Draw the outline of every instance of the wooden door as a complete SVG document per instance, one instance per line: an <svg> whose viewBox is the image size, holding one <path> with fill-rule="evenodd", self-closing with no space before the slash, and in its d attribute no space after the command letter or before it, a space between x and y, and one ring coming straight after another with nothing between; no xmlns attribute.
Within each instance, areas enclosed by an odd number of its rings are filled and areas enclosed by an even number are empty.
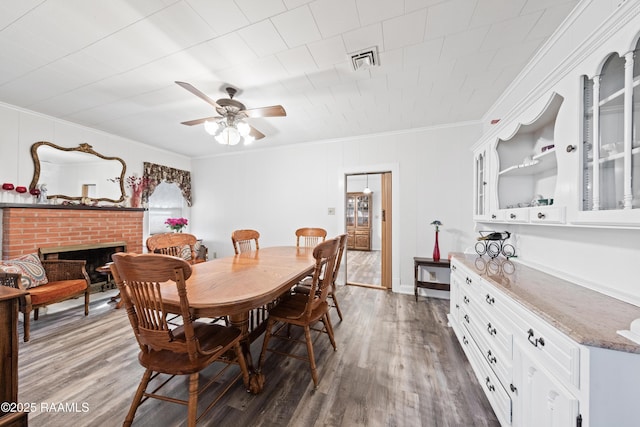
<svg viewBox="0 0 640 427"><path fill-rule="evenodd" d="M392 289L392 243L391 239L392 233L392 176L391 172L386 172L382 174L381 190L382 222L381 233L382 239L381 262L382 262L381 269L382 278L381 279L382 287Z"/></svg>

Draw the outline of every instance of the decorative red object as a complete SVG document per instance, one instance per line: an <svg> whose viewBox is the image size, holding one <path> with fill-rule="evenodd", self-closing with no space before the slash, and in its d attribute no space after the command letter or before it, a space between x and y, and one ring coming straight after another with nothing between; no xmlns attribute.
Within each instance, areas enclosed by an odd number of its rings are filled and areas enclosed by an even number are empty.
<svg viewBox="0 0 640 427"><path fill-rule="evenodd" d="M14 189L14 185L11 183L3 183L2 188L4 190L12 190Z"/></svg>
<svg viewBox="0 0 640 427"><path fill-rule="evenodd" d="M437 230L435 233L435 243L432 257L434 261L439 261L440 259L440 252L439 247L438 236L439 232Z"/></svg>
<svg viewBox="0 0 640 427"><path fill-rule="evenodd" d="M29 191L30 194L37 197L38 196L42 193L41 192L39 189L35 188L34 188Z"/></svg>
<svg viewBox="0 0 640 427"><path fill-rule="evenodd" d="M492 119L490 123L493 125L494 124L496 124L500 122L500 119Z"/></svg>
<svg viewBox="0 0 640 427"><path fill-rule="evenodd" d="M15 188L15 191L21 194L25 193L27 192L27 188L23 186L19 186Z"/></svg>

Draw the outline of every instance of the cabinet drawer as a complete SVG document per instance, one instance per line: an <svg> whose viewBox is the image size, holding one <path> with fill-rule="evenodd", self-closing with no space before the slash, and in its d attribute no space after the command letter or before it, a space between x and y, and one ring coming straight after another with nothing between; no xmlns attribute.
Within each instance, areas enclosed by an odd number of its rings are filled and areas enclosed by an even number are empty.
<svg viewBox="0 0 640 427"><path fill-rule="evenodd" d="M543 206L532 208L531 215L531 223L553 223L560 224L565 223L565 207Z"/></svg>
<svg viewBox="0 0 640 427"><path fill-rule="evenodd" d="M512 353L511 349L512 337L511 333L500 325L495 326L490 323L486 329L484 320L477 322L478 316L472 308L469 315L471 321L466 323L467 329L474 340L480 351L480 354L484 361L494 372L505 388L511 383L512 373ZM508 352L504 350L508 345ZM509 342L505 347L505 341Z"/></svg>
<svg viewBox="0 0 640 427"><path fill-rule="evenodd" d="M579 367L580 361L580 350L579 345L542 320L524 311L521 311L512 319L516 325L514 332L514 340L531 349L541 363L563 383L572 385L579 389L580 386L580 371Z"/></svg>
<svg viewBox="0 0 640 427"><path fill-rule="evenodd" d="M508 209L504 211L504 221L509 222L529 222L529 208L520 208L518 209Z"/></svg>
<svg viewBox="0 0 640 427"><path fill-rule="evenodd" d="M462 340L463 348L473 368L477 378L490 403L502 425L511 425L512 417L512 402L510 396L501 382L483 357L479 348L468 332L465 327L462 327L463 335ZM509 383L504 384L508 387Z"/></svg>

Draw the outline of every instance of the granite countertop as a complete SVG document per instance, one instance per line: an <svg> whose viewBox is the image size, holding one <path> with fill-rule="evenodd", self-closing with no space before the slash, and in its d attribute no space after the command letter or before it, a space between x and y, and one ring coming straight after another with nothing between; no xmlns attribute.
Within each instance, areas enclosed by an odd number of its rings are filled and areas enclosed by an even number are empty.
<svg viewBox="0 0 640 427"><path fill-rule="evenodd" d="M454 259L461 262L466 267L480 276L487 282L494 286L580 344L588 346L640 354L640 345L618 334L617 330L629 330L632 320L640 318L640 307L633 305L527 266L501 258L489 262L489 258L475 255L455 254Z"/></svg>

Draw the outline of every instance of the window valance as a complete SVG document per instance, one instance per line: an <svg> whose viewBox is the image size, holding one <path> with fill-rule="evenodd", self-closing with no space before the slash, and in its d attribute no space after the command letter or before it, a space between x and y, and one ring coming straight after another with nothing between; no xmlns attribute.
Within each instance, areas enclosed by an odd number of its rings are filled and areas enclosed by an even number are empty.
<svg viewBox="0 0 640 427"><path fill-rule="evenodd" d="M154 192L156 188L161 182L176 183L180 189L184 198L186 201L188 206L192 206L191 183L191 179L190 172L166 166L145 162L144 163L144 178L146 178L148 183L147 188L143 191L142 198L143 202L148 202L149 196Z"/></svg>

